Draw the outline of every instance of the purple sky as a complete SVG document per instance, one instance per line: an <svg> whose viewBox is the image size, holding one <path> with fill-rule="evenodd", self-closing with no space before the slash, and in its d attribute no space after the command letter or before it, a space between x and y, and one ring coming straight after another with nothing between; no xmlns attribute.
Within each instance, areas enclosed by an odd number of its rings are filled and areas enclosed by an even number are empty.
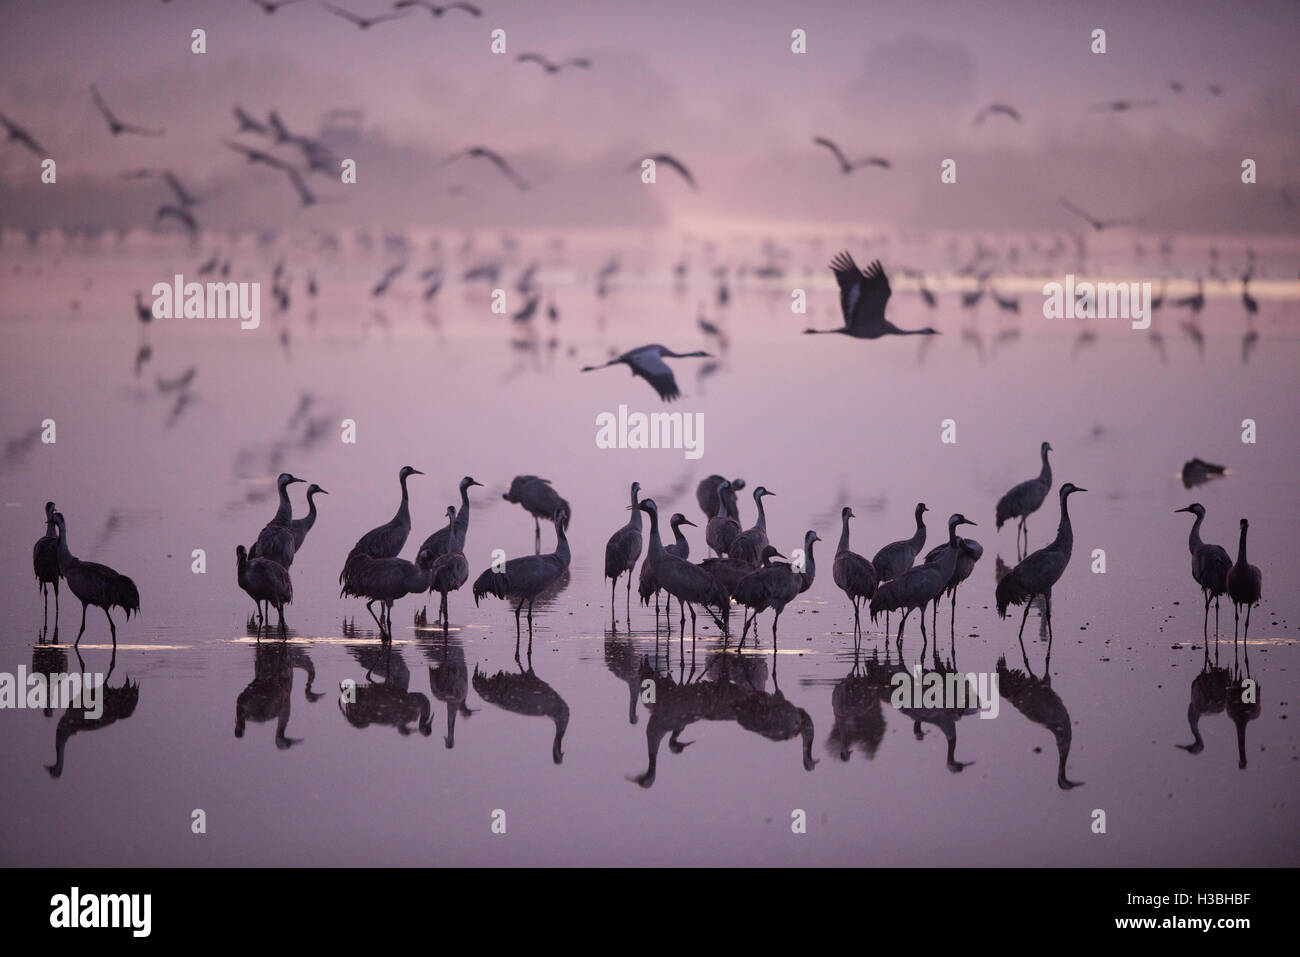
<svg viewBox="0 0 1300 957"><path fill-rule="evenodd" d="M363 32L309 0L268 15L239 0L117 0L113 4L51 1L0 6L0 111L29 130L60 163L57 188L39 185L35 157L14 143L0 146L0 216L7 225L144 223L168 196L161 184L123 181L122 171L143 166L170 167L193 189L221 196L200 209L204 226L511 223L552 227L769 221L881 223L898 227L1057 228L1071 224L1055 202L1064 193L1102 217L1141 215L1156 232L1295 231L1300 214L1281 203L1283 187L1300 199L1300 81L1293 64L1300 28L1295 3L1036 3L514 2L486 0L481 20L453 13L436 20L423 10ZM247 164L220 144L236 129L230 111L236 102L259 118L275 107L294 131L316 135L332 107L362 111L357 142L335 144L359 163L359 184L348 188L314 177L320 195L341 202L301 212L283 175ZM482 166L436 167L450 151L479 142L499 148L536 187L522 196ZM634 157L659 149L679 155L701 183L698 195L668 173L653 191L623 170ZM92 81L124 120L167 128L164 138L111 137L88 97ZM815 134L831 136L851 154L889 156L895 167L840 176L829 154L810 145ZM513 57L527 50L591 57L595 68L549 76ZM974 127L978 107L997 99L1017 106L1024 125L1000 117ZM1159 100L1158 108L1118 115L1094 112L1092 105L1116 99ZM1259 185L1242 187L1238 166L1247 155L1259 163ZM939 161L958 160L958 186L939 185ZM508 56L489 53L489 31L507 30ZM350 0L349 9L371 15L391 8L374 0ZM191 54L189 31L206 29L208 54ZM808 54L790 53L790 30L808 32ZM1106 28L1108 53L1089 52L1089 33Z"/></svg>

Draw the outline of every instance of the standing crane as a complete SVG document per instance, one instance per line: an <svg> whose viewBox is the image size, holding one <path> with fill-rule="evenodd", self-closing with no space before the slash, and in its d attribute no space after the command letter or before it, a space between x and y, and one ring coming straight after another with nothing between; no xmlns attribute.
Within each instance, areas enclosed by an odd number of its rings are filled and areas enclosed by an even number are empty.
<svg viewBox="0 0 1300 957"><path fill-rule="evenodd" d="M44 621L48 625L48 587L53 586L56 604L55 634L57 638L59 615L59 581L61 577L59 562L60 543L55 515L56 511L55 503L49 500L45 505L46 526L45 535L35 543L33 550L33 568L44 603Z"/></svg>
<svg viewBox="0 0 1300 957"><path fill-rule="evenodd" d="M440 608L440 619L445 632L449 624L448 593L457 590L464 585L468 578L468 563L463 551L463 539L454 529L455 523L459 515L453 505L447 508L449 550L432 559L428 567L431 575L430 592L436 591L441 595ZM462 504L461 513L468 507Z"/></svg>
<svg viewBox="0 0 1300 957"><path fill-rule="evenodd" d="M1206 511L1199 502L1175 511L1192 513L1196 518L1189 536L1189 547L1192 557L1192 577L1202 589L1205 602L1205 611L1202 630L1206 641L1206 651L1208 656L1208 611L1212 599L1216 609L1216 643L1219 629L1219 599L1227 590L1228 574L1232 566L1232 560L1223 547L1202 542L1200 530Z"/></svg>
<svg viewBox="0 0 1300 957"><path fill-rule="evenodd" d="M1248 638L1250 615L1251 608L1260 601L1262 580L1260 569L1247 561L1247 545L1248 521L1244 517L1240 522L1240 530L1239 547L1236 561L1228 572L1226 579L1226 590L1234 606L1234 646L1237 638L1237 626L1241 606L1246 606L1246 617L1243 636L1243 642Z"/></svg>
<svg viewBox="0 0 1300 957"><path fill-rule="evenodd" d="M805 569L801 572L795 569L793 565L784 563L770 564L747 576L737 583L735 591L736 600L750 610L751 614L742 629L742 646L750 623L754 623L757 641L757 617L763 611L769 609L774 611L772 631L774 650L776 646L778 618L786 606L811 585L815 569L812 556L813 543L820 540L815 531L809 529L804 538Z"/></svg>
<svg viewBox="0 0 1300 957"><path fill-rule="evenodd" d="M389 522L372 529L360 538L349 553L338 581L343 587L340 594L348 593L362 597L359 592L349 587L350 570L355 559L363 557L370 559L394 559L399 555L409 534L411 526L407 480L410 475L425 474L410 466L404 466L399 473L401 497L397 511ZM395 579L399 577L391 568L383 570ZM424 586L413 590L424 591L428 586L427 580ZM373 616L372 603L374 599L366 606ZM391 601L384 604L385 611L391 607ZM402 592L397 598L409 592Z"/></svg>
<svg viewBox="0 0 1300 957"><path fill-rule="evenodd" d="M761 553L769 542L766 530L766 517L762 501L763 497L776 494L759 485L752 494L758 513L758 517L754 526L738 535L729 547L727 555L745 561L756 567L760 562Z"/></svg>
<svg viewBox="0 0 1300 957"><path fill-rule="evenodd" d="M521 475L514 478L509 489L502 497L509 502L519 504L535 518L535 551L540 552L540 521L543 517L551 521L557 512L562 509L567 520L571 519L571 510L568 502L558 495L551 486L550 480L533 475Z"/></svg>
<svg viewBox="0 0 1300 957"><path fill-rule="evenodd" d="M515 608L517 648L520 636L520 611L526 601L528 605L528 619L531 647L533 603L537 597L554 584L567 572L572 557L565 533L569 519L567 508L559 507L551 518L555 526L557 541L555 550L552 554L524 556L508 560L500 572L491 566L477 577L472 587L476 607L481 598L490 594L502 600L517 599Z"/></svg>
<svg viewBox="0 0 1300 957"><path fill-rule="evenodd" d="M682 607L681 632L684 632L685 612L690 611L694 640L696 622L695 603L704 606L724 633L728 633L730 602L726 589L703 569L666 551L663 546L659 531L657 506L653 499L644 499L636 507L650 515L651 527L650 541L646 561L651 565L654 580L669 596L677 598ZM713 614L710 606L717 608L721 617Z"/></svg>
<svg viewBox="0 0 1300 957"><path fill-rule="evenodd" d="M286 472L280 474L277 479L277 488L279 501L276 513L260 532L256 541L248 553L251 558L267 558L281 565L287 569L292 563L295 547L295 539L292 529L292 507L287 490L289 485L306 481Z"/></svg>
<svg viewBox="0 0 1300 957"><path fill-rule="evenodd" d="M427 565L440 556L452 550L455 537L454 548L463 552L466 542L470 515L468 493L470 487L483 485L469 476L464 476L459 484L461 504L452 529L440 528L431 534L422 544L417 555L417 563Z"/></svg>
<svg viewBox="0 0 1300 957"><path fill-rule="evenodd" d="M266 620L262 608L262 603L275 606L279 615L279 626L282 635L286 633L283 609L285 604L291 603L293 597L291 580L286 568L267 558L249 558L243 544L236 547L238 585L255 601L259 623Z"/></svg>
<svg viewBox="0 0 1300 957"><path fill-rule="evenodd" d="M627 577L626 592L626 603L627 613L630 619L630 593L632 582L632 571L640 557L642 548L642 515L638 506L639 482L632 482L630 490L631 504L630 508L631 514L626 524L611 535L605 547L604 575L611 580L611 622L615 621L615 591L617 579L625 573Z"/></svg>
<svg viewBox="0 0 1300 957"><path fill-rule="evenodd" d="M59 533L59 560L60 572L74 595L83 605L81 625L74 646L78 645L85 628L85 615L88 606L93 605L103 609L109 622L114 648L116 644L115 626L109 610L114 606L122 608L129 620L132 611L139 613L139 593L134 581L105 565L79 560L70 553L64 516L56 510L53 514Z"/></svg>
<svg viewBox="0 0 1300 957"><path fill-rule="evenodd" d="M1049 545L1028 555L1003 577L997 586L995 595L998 613L1003 618L1007 618L1007 607L1012 604L1025 606L1019 636L1023 648L1023 629L1032 600L1041 595L1044 599L1044 611L1050 644L1052 636L1051 619L1051 590L1064 573L1071 557L1073 537L1067 505L1068 495L1087 490L1066 482L1059 490L1061 513L1057 536Z"/></svg>
<svg viewBox="0 0 1300 957"><path fill-rule="evenodd" d="M916 530L910 539L893 542L885 546L876 553L872 560L878 583L882 584L899 576L911 568L926 539L926 531L923 516L928 509L924 503L918 503L914 512ZM886 609L886 632L889 630L889 611Z"/></svg>
<svg viewBox="0 0 1300 957"><path fill-rule="evenodd" d="M729 490L730 484L726 479L718 486L719 492L713 514L706 526L706 543L719 556L727 554L735 541L742 531L738 518L730 513L726 505L725 491Z"/></svg>
<svg viewBox="0 0 1300 957"><path fill-rule="evenodd" d="M833 561L833 580L852 602L854 613L855 642L861 633L860 612L862 603L869 600L875 595L879 581L874 565L862 556L850 550L850 539L849 520L856 517L850 507L846 506L842 509L842 531Z"/></svg>
<svg viewBox="0 0 1300 957"><path fill-rule="evenodd" d="M956 593L958 586L972 574L974 566L982 556L983 548L976 540L961 537L957 539L957 558L953 574L943 592L951 596L950 619L950 654L955 660L955 609ZM925 562L929 563L940 559L943 551L952 547L946 542L933 549L925 555ZM937 611L938 599L934 602L932 630L937 636Z"/></svg>
<svg viewBox="0 0 1300 957"><path fill-rule="evenodd" d="M1051 486L1053 476L1047 454L1053 449L1048 442L1043 441L1040 448L1042 464L1039 477L1019 483L1001 497L996 506L996 528L1000 529L1005 522L1013 518L1018 518L1017 543L1017 555L1020 555L1020 537L1023 532L1025 544L1024 549L1028 553L1028 541L1026 519L1041 506Z"/></svg>

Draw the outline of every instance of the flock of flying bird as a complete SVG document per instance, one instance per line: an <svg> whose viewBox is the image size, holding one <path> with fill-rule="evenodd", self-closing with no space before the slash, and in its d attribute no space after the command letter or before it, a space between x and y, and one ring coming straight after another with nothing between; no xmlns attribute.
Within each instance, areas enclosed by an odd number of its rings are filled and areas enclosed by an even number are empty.
<svg viewBox="0 0 1300 957"><path fill-rule="evenodd" d="M694 642L698 607L704 609L729 639L732 603L743 609L742 645L760 613L771 610L773 648L782 611L815 583L817 531L809 529L790 559L769 542L764 499L777 494L761 485L751 492L757 519L746 529L740 521L737 495L746 481L712 474L697 485L696 499L707 520L703 539L714 555L694 563L683 526L699 527L680 512L670 516L673 544L664 545L657 504L631 483L628 521L611 535L605 547L603 575L610 580L610 622L616 626L618 578L625 576L626 612L630 627L632 577L639 561L638 594L644 606L654 601L657 632L660 594L666 595L667 629L671 636L671 601L678 599L682 640L688 612ZM923 641L929 640L924 621L930 605L937 638L938 603L947 596L951 607L950 639L955 646L956 593L984 554L981 544L957 534L958 527L977 523L956 512L947 519L947 538L917 561L927 541L926 504L916 504L914 534L881 547L870 560L850 547L851 508L844 507L832 568L833 581L853 605L855 648L861 642L861 609L866 606L874 622L884 612L887 639L890 613L901 612L895 640L901 653L906 618L919 610ZM468 475L459 482L460 505L446 508L447 524L422 541L413 562L400 557L412 528L407 479L424 473L408 465L399 471L400 500L393 518L363 534L347 555L339 576L340 596L363 599L385 642L392 639L392 607L403 596L439 593L439 623L449 628L448 596L470 580L465 550L470 516L469 489L483 484ZM521 636L521 614L526 604L531 647L534 601L555 594L567 584L571 556L566 530L573 511L548 480L533 475L518 475L502 497L535 517L535 554L495 560L471 584L475 604L489 596L515 603L516 650ZM1060 519L1056 536L1046 546L1029 553L1027 519L1041 507L1052 488L1051 444L1042 442L1040 474L1013 487L995 505L996 528L1015 521L1018 563L998 579L995 592L997 612L1006 619L1010 605L1024 606L1018 638L1023 646L1023 631L1031 605L1040 599L1049 643L1052 637L1051 594L1069 564L1074 539L1067 498L1087 490L1068 482L1059 487ZM286 472L277 478L278 508L250 548L236 546L237 584L254 601L259 636L274 606L282 636L287 634L283 608L294 600L290 568L317 519L316 495L329 494L317 484L307 486L307 513L294 519L288 488L305 480ZM59 581L64 579L83 607L79 643L89 605L103 609L116 643L112 607L139 613L140 596L132 580L107 566L77 559L69 551L66 520L51 501L45 507L46 533L33 548L34 571L48 611L48 587L55 591L57 639ZM1244 608L1244 635L1248 638L1251 608L1261 599L1261 572L1247 561L1247 519L1242 519L1236 562L1222 547L1204 543L1199 534L1206 510L1198 502L1178 511L1196 515L1189 540L1193 576L1205 599L1204 632L1208 648L1208 605L1215 603L1218 639L1218 599L1226 593L1234 605L1234 642ZM557 544L551 553L541 553L541 520L553 522ZM649 543L645 548L643 515L649 519Z"/></svg>

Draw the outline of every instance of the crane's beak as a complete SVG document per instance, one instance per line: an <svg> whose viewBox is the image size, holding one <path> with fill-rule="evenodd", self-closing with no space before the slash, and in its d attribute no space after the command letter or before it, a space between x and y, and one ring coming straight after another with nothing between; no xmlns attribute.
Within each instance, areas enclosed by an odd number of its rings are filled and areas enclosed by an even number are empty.
<svg viewBox="0 0 1300 957"><path fill-rule="evenodd" d="M1076 486L1074 490L1074 491L1079 492L1084 492L1088 491L1087 489L1079 487Z"/></svg>
<svg viewBox="0 0 1300 957"><path fill-rule="evenodd" d="M693 527L699 527L693 521L684 518L681 524L689 525Z"/></svg>
<svg viewBox="0 0 1300 957"><path fill-rule="evenodd" d="M417 469L412 469L410 474L414 474L421 475L426 474L421 471Z"/></svg>
<svg viewBox="0 0 1300 957"><path fill-rule="evenodd" d="M969 520L964 520L957 524L964 524L973 526L977 526L976 522Z"/></svg>
<svg viewBox="0 0 1300 957"><path fill-rule="evenodd" d="M320 494L329 494L327 490L325 490L322 488L318 487L317 489L317 493Z"/></svg>
<svg viewBox="0 0 1300 957"><path fill-rule="evenodd" d="M477 486L483 487L484 483L476 481L471 481L469 484L470 487Z"/></svg>
<svg viewBox="0 0 1300 957"><path fill-rule="evenodd" d="M1175 510L1175 513L1187 512L1191 512L1190 506Z"/></svg>
<svg viewBox="0 0 1300 957"><path fill-rule="evenodd" d="M304 483L306 480L296 477L292 477L287 484Z"/></svg>

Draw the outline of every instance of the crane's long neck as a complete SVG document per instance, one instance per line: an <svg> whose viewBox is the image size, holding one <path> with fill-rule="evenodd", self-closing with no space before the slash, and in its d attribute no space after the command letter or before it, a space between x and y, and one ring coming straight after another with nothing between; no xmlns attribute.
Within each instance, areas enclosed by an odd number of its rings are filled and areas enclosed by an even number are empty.
<svg viewBox="0 0 1300 957"><path fill-rule="evenodd" d="M401 488L401 498L399 506L394 518L395 522L409 525L410 520L409 511L409 500L407 486L407 476L403 475L399 480Z"/></svg>
<svg viewBox="0 0 1300 957"><path fill-rule="evenodd" d="M849 517L846 515L842 517L842 532L837 547L837 553L848 551L850 546L850 540Z"/></svg>
<svg viewBox="0 0 1300 957"><path fill-rule="evenodd" d="M66 523L59 523L57 526L59 534L59 543L58 552L61 564L74 559L69 550L66 527Z"/></svg>
<svg viewBox="0 0 1300 957"><path fill-rule="evenodd" d="M1045 484L1050 488L1052 480L1052 473L1048 456L1050 450L1044 449L1042 453L1042 467L1040 472L1039 481Z"/></svg>
<svg viewBox="0 0 1300 957"><path fill-rule="evenodd" d="M1238 556L1236 564L1240 567L1245 567L1247 564L1247 527L1243 526L1240 532Z"/></svg>
<svg viewBox="0 0 1300 957"><path fill-rule="evenodd" d="M766 525L765 512L763 504L763 496L756 494L755 499L758 513L758 517L755 527L766 532Z"/></svg>
<svg viewBox="0 0 1300 957"><path fill-rule="evenodd" d="M308 504L308 513L302 521L304 530L310 530L314 524L317 516L317 509L314 500L314 492L308 494L307 498Z"/></svg>
<svg viewBox="0 0 1300 957"><path fill-rule="evenodd" d="M732 517L721 489L718 494L718 505L712 518L722 519L720 518Z"/></svg>
<svg viewBox="0 0 1300 957"><path fill-rule="evenodd" d="M656 511L650 511L650 530L649 557L653 559L658 559L664 554L663 547L660 535L658 521L658 516Z"/></svg>
<svg viewBox="0 0 1300 957"><path fill-rule="evenodd" d="M1063 552L1067 555L1071 554L1073 541L1072 528L1068 512L1068 495L1061 495L1061 515L1056 538L1052 546L1054 550Z"/></svg>
<svg viewBox="0 0 1300 957"><path fill-rule="evenodd" d="M1200 534L1200 530L1204 515L1198 513L1195 517L1195 521L1190 533L1189 540L1189 549L1193 555L1202 547L1202 540Z"/></svg>
<svg viewBox="0 0 1300 957"><path fill-rule="evenodd" d="M805 570L804 574L807 579L811 581L815 576L815 566L814 551L815 539L811 539L806 542L805 549Z"/></svg>
<svg viewBox="0 0 1300 957"><path fill-rule="evenodd" d="M565 522L563 520L555 522L555 526L557 538L557 543L554 555L562 562L565 567L569 565L571 558L571 553L565 530Z"/></svg>
<svg viewBox="0 0 1300 957"><path fill-rule="evenodd" d="M278 491L279 504L275 515L272 521L273 524L289 525L292 517L292 508L288 493L288 483L279 486Z"/></svg>
<svg viewBox="0 0 1300 957"><path fill-rule="evenodd" d="M459 548L463 549L466 535L468 530L470 511L469 512L468 486L461 488L461 506L455 518L453 526L453 536Z"/></svg>
<svg viewBox="0 0 1300 957"><path fill-rule="evenodd" d="M632 508L628 526L639 531L642 529L642 513L639 507L638 496L638 490L632 490L630 497Z"/></svg>
<svg viewBox="0 0 1300 957"><path fill-rule="evenodd" d="M926 529L924 523L923 512L919 511L916 514L916 529L910 541L911 547L914 553L919 553L925 542L926 538Z"/></svg>
<svg viewBox="0 0 1300 957"><path fill-rule="evenodd" d="M672 529L674 536L676 546L680 549L684 551L690 547L683 533L679 524L673 524Z"/></svg>
<svg viewBox="0 0 1300 957"><path fill-rule="evenodd" d="M245 587L247 583L247 569L248 559L246 554L239 554L237 557L237 582L241 587Z"/></svg>

